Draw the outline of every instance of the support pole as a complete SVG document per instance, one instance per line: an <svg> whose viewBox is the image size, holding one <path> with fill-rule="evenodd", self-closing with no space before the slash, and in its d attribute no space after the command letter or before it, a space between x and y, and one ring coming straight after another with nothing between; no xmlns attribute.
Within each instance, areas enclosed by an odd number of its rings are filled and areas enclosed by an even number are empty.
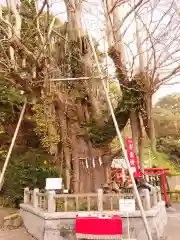
<svg viewBox="0 0 180 240"><path fill-rule="evenodd" d="M17 124L14 134L13 138L12 139L10 147L7 155L6 158L2 171L0 177L0 190L2 189L4 176L8 165L9 160L11 156L12 151L17 137L17 135L19 131L20 126L24 115L27 104L27 101L25 101L25 102L21 111L21 112L18 123Z"/></svg>
<svg viewBox="0 0 180 240"><path fill-rule="evenodd" d="M134 190L135 195L137 200L142 217L144 223L148 238L148 240L152 240L151 232L150 231L145 213L142 204L138 191L135 181L130 165L127 154L124 144L123 139L120 132L118 124L116 118L111 101L108 94L108 89L107 91L105 80L104 82L102 71L100 66L99 63L95 49L92 38L86 24L85 24L88 35L93 53L97 67L99 72L102 77L102 83L105 93L106 97L109 107L114 124L120 144L121 145L123 154L128 168L129 174L131 178ZM83 16L84 24L85 22L84 18Z"/></svg>
<svg viewBox="0 0 180 240"><path fill-rule="evenodd" d="M102 77L100 76L97 76L93 77L84 77L70 78L62 78L50 79L50 82L54 82L65 81L77 81L80 80L78 81L87 80L93 80L91 79L95 80L96 79L97 80L102 79ZM108 77L109 76L104 76L103 75L103 79L107 79Z"/></svg>

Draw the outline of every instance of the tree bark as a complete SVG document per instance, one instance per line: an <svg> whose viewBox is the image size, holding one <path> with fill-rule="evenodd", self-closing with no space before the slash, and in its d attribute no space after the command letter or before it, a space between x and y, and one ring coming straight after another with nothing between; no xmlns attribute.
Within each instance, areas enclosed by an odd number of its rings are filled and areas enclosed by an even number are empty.
<svg viewBox="0 0 180 240"><path fill-rule="evenodd" d="M58 153L59 155L58 146L58 131L56 127L56 115L54 107L54 104L51 102L44 107L44 117L45 115L48 131L49 149L50 154L54 156L55 158L55 162L59 161L58 160Z"/></svg>
<svg viewBox="0 0 180 240"><path fill-rule="evenodd" d="M138 143L139 157L138 155L139 159L139 165L142 173L143 172L144 174L144 162L143 149L144 145L143 147L143 132L142 128L141 119L139 115L138 118L138 122L139 136Z"/></svg>
<svg viewBox="0 0 180 240"><path fill-rule="evenodd" d="M63 152L63 159L61 159L65 164L65 188L69 190L71 190L71 171L72 171L71 167L71 163L72 155L70 146L71 146L69 135L69 129L68 131L69 126L68 125L68 121L66 115L66 107L65 109L64 103L57 101L56 106L57 122L58 120L59 125L61 141L62 148L61 148Z"/></svg>
<svg viewBox="0 0 180 240"><path fill-rule="evenodd" d="M156 154L156 138L155 133L154 122L152 114L152 95L148 94L146 94L145 97L145 110L142 114L143 121L146 133L150 141L151 147L153 154Z"/></svg>
<svg viewBox="0 0 180 240"><path fill-rule="evenodd" d="M72 174L73 178L72 180L73 192L77 193L80 192L80 165L78 151L75 149L78 147L77 143L76 139L77 140L75 135L73 134L71 134L72 144L72 167L73 169Z"/></svg>
<svg viewBox="0 0 180 240"><path fill-rule="evenodd" d="M134 150L135 153L138 158L139 156L139 150L138 145L139 147L138 143L139 139L139 129L138 116L136 111L132 110L131 109L130 116L130 120L132 135Z"/></svg>
<svg viewBox="0 0 180 240"><path fill-rule="evenodd" d="M81 20L82 2L78 0L64 0L66 6L68 18L68 40L77 41L79 37L80 39L82 35L83 34Z"/></svg>

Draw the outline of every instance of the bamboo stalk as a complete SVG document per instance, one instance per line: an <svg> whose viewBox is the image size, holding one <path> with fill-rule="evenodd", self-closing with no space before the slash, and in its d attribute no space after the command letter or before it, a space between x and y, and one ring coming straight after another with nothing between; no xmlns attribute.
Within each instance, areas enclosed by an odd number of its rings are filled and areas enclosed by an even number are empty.
<svg viewBox="0 0 180 240"><path fill-rule="evenodd" d="M14 213L16 214L7 215L9 216L4 217L4 221L9 220L10 220L20 217L20 214L18 213Z"/></svg>
<svg viewBox="0 0 180 240"><path fill-rule="evenodd" d="M101 79L106 79L109 77L107 76L102 76L104 77L99 76L93 77L94 76L90 77L84 77L70 78L59 78L55 79L57 78L53 79L51 79L49 80L53 82L60 81L70 81L85 80L96 79L103 80Z"/></svg>
<svg viewBox="0 0 180 240"><path fill-rule="evenodd" d="M21 123L23 119L24 114L26 109L27 103L27 101L25 101L25 102L21 111L21 112L18 123L17 124L14 134L13 138L12 139L10 147L7 155L6 158L2 171L0 177L0 190L2 189L4 176L9 162L13 148L18 134L21 124Z"/></svg>

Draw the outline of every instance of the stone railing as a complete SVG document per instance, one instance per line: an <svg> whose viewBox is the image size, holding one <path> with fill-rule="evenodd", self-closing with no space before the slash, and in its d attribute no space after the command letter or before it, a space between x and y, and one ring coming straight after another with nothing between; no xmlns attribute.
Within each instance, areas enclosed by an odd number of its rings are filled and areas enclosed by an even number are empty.
<svg viewBox="0 0 180 240"><path fill-rule="evenodd" d="M37 188L32 191L27 188L24 191L24 202L20 206L20 213L27 231L38 240L72 240L76 239L75 230L75 222L77 211L91 212L96 213L103 211L109 214L115 214L121 217L123 224L123 239L129 238L129 233L132 239L144 240L148 240L140 212L137 206L135 211L127 212L123 211L119 205L119 199L124 198L132 198L134 193L108 194L103 194L102 190L100 190L96 193L78 194L56 194L55 191L41 192ZM159 189L153 188L151 193L146 189L140 191L140 194L149 226L154 240L158 240L162 238L165 227L167 223L167 215L165 207L165 203L161 201L161 195Z"/></svg>
<svg viewBox="0 0 180 240"><path fill-rule="evenodd" d="M162 201L160 188L158 187L154 187L154 189L153 187L149 193L149 190L148 189L144 189L139 192L140 196L144 209L145 210L149 210L158 204L158 202L161 202Z"/></svg>
<svg viewBox="0 0 180 240"><path fill-rule="evenodd" d="M35 208L41 209L47 212L63 212L86 211L114 211L121 210L121 206L119 206L119 200L124 198L131 199L133 198L133 193L124 193L118 194L112 193L104 194L102 190L103 189L99 189L97 193L90 193L68 194L58 194L54 191L40 192L40 189L29 190L29 188L25 188L24 193L24 203L32 206ZM150 193L148 189L144 189L140 191L140 197L142 201L143 206L145 210L149 210L158 204L161 200L161 194L159 188L152 188ZM138 207L136 203L136 208L138 211Z"/></svg>

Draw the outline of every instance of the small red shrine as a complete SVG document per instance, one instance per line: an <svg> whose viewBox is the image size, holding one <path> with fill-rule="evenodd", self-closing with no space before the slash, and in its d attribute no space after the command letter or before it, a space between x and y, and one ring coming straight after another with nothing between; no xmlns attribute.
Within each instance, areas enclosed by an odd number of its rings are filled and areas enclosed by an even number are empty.
<svg viewBox="0 0 180 240"><path fill-rule="evenodd" d="M169 168L145 168L144 171L145 178L150 184L155 185L159 185L160 188L161 188L161 192L162 192L164 196L164 200L166 204L166 206L170 206L167 192L166 179L166 175L167 177ZM159 182L159 184L157 183Z"/></svg>
<svg viewBox="0 0 180 240"><path fill-rule="evenodd" d="M133 146L133 142L131 138L127 138L126 141L126 145L127 153L130 165L131 168L135 179L140 178L144 178L145 181L154 186L159 186L164 197L164 200L166 204L166 206L170 206L167 191L166 181L166 177L168 174L168 168L146 168L144 169L144 173L141 173L138 161L135 155ZM131 185L132 184L127 168L125 169L122 163L122 167L118 166L117 168L115 165L111 167L112 177L119 185L123 185L125 181L127 185Z"/></svg>
<svg viewBox="0 0 180 240"><path fill-rule="evenodd" d="M144 171L144 173L141 177L144 175L144 179L150 184L154 186L159 186L164 197L164 200L166 204L166 206L168 206L170 205L167 192L166 177L168 174L168 168L145 168ZM128 170L125 170L124 175L123 177L123 169L119 168L115 169L114 167L112 170L112 177L115 178L118 185L123 185L123 184L126 180L128 186L132 184L130 177L128 173ZM136 180L136 177L135 178Z"/></svg>

